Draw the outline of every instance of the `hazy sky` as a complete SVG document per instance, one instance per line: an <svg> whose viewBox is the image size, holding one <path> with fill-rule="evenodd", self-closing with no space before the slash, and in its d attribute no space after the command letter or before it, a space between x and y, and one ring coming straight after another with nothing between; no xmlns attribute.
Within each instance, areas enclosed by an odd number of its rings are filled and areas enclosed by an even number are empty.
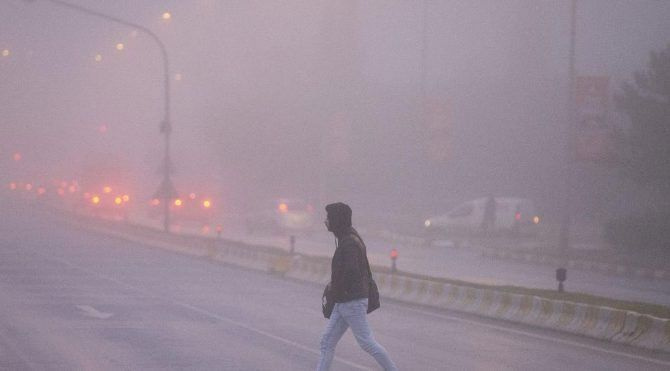
<svg viewBox="0 0 670 371"><path fill-rule="evenodd" d="M358 205L428 213L457 201L488 194L529 196L548 208L560 204L568 72L569 0L335 1L133 1L71 0L75 3L149 27L167 46L170 62L175 180L182 184L208 183L233 206L262 199L289 196L321 201L344 199ZM0 59L0 137L3 173L23 172L22 176L55 176L57 172L73 174L85 159L106 153L136 171L141 195L151 193L158 183L163 144L157 128L163 117L162 57L153 41L140 32L55 6L48 1L1 0L0 49L10 53ZM576 67L580 74L611 76L614 90L647 62L649 52L670 44L670 0L579 0ZM447 159L435 160L427 151L433 134L425 129L425 102L445 108L439 115L449 128ZM10 158L15 151L24 153L24 167L18 170ZM167 10L173 16L166 22L160 15ZM114 49L122 41L124 51Z"/></svg>

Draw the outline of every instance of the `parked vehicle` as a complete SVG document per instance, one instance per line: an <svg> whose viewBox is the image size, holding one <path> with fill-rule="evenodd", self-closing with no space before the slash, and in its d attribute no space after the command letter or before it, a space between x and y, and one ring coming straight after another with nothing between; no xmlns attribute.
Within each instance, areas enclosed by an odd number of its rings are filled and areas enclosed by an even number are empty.
<svg viewBox="0 0 670 371"><path fill-rule="evenodd" d="M499 234L518 235L532 233L540 222L540 218L537 214L532 201L524 198L506 197L485 197L461 203L445 214L426 219L424 223L425 238L432 239L442 237L450 238L452 236L470 236Z"/></svg>
<svg viewBox="0 0 670 371"><path fill-rule="evenodd" d="M247 232L251 234L257 233L276 234L302 232L310 233L313 227L315 220L314 210L312 205L305 201L300 199L277 199L272 202L266 207L260 210L248 214L245 221Z"/></svg>

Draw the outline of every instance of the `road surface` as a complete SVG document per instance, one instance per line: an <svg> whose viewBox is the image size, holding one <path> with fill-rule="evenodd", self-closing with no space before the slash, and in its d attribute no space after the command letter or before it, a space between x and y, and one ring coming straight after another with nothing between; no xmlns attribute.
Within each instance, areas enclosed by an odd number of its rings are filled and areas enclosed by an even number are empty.
<svg viewBox="0 0 670 371"><path fill-rule="evenodd" d="M27 210L3 214L0 224L0 348L0 370L159 370L172 369L215 370L312 370L317 362L320 335L326 323L320 312L321 287L260 272L216 263L79 230ZM389 351L401 370L554 370L577 369L602 370L667 370L670 366L670 357L624 346L452 312L383 301L381 309L369 316L377 338ZM337 348L333 370L378 369L373 360L357 346L349 332Z"/></svg>

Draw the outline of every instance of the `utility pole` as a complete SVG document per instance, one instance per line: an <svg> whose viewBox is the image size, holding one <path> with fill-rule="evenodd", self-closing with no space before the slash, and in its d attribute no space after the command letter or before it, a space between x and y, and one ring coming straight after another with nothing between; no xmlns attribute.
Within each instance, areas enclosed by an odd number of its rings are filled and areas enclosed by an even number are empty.
<svg viewBox="0 0 670 371"><path fill-rule="evenodd" d="M575 66L576 30L577 0L571 0L570 46L569 55L569 70L568 99L568 129L566 142L565 169L565 182L563 210L559 239L559 252L566 261L570 242L570 229L572 206L571 198L574 173L575 151L575 132L576 128L575 117L575 83L576 79Z"/></svg>

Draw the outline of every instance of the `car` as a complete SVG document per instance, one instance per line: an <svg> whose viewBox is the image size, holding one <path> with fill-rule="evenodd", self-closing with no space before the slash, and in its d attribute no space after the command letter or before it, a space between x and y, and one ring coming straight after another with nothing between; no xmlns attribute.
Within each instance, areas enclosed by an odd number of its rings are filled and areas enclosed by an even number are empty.
<svg viewBox="0 0 670 371"><path fill-rule="evenodd" d="M484 197L460 203L445 214L432 217L424 220L424 228L425 236L429 239L440 237L488 235L493 234L499 235L504 234L516 236L535 232L536 227L540 222L540 218L535 209L534 204L531 200L525 198L509 197ZM487 218L487 206L490 213Z"/></svg>
<svg viewBox="0 0 670 371"><path fill-rule="evenodd" d="M77 205L75 205L75 211L97 217L128 220L130 197L128 190L125 187L114 185L95 186L85 187Z"/></svg>
<svg viewBox="0 0 670 371"><path fill-rule="evenodd" d="M213 223L215 217L218 209L215 203L214 198L202 193L190 192L183 197L179 196L170 200L170 212L173 222L178 223L194 223L203 226ZM148 215L153 218L159 218L163 216L164 210L163 202L165 201L158 198L153 198L149 201L148 208Z"/></svg>
<svg viewBox="0 0 670 371"><path fill-rule="evenodd" d="M128 220L129 212L134 200L135 193L130 168L122 158L113 154L89 153L72 181L62 180L55 180L52 184L57 190L58 196L64 199L71 198L73 210L78 213L98 217L117 220Z"/></svg>
<svg viewBox="0 0 670 371"><path fill-rule="evenodd" d="M281 198L273 201L267 206L255 212L249 213L245 219L246 230L249 234L260 233L278 234L295 233L299 232L304 233L311 233L315 223L314 207L308 202L301 199L293 199Z"/></svg>

